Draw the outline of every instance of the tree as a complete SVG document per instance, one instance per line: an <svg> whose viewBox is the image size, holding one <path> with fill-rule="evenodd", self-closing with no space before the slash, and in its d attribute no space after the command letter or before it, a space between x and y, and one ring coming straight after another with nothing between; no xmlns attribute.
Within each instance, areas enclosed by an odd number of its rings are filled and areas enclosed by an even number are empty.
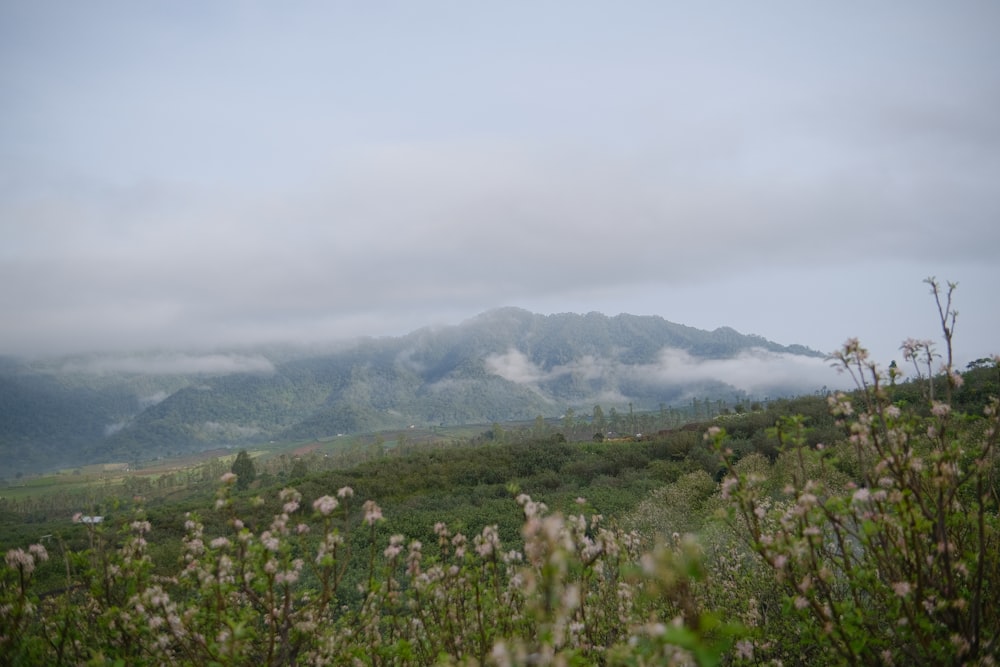
<svg viewBox="0 0 1000 667"><path fill-rule="evenodd" d="M236 488L242 490L248 488L256 477L256 471L254 462L245 449L241 450L238 454L231 468L231 472L237 475Z"/></svg>
<svg viewBox="0 0 1000 667"><path fill-rule="evenodd" d="M598 432L605 432L607 425L603 411L600 405L595 405L593 409L593 415L592 424Z"/></svg>
<svg viewBox="0 0 1000 667"><path fill-rule="evenodd" d="M295 459L290 472L290 478L293 480L303 480L309 473L309 468L306 462L303 458L299 457Z"/></svg>
<svg viewBox="0 0 1000 667"><path fill-rule="evenodd" d="M564 415L563 426L565 431L568 436L571 436L574 426L575 410L572 408L567 408L567 409Z"/></svg>

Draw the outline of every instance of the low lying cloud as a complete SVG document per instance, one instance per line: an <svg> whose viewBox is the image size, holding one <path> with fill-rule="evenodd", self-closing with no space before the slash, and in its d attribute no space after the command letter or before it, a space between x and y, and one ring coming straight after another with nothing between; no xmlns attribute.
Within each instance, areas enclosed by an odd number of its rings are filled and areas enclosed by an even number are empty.
<svg viewBox="0 0 1000 667"><path fill-rule="evenodd" d="M115 357L97 357L82 361L67 362L60 371L94 374L108 374L112 373L154 375L195 375L199 374L220 375L240 373L270 373L275 370L272 362L261 355L165 353L162 354Z"/></svg>
<svg viewBox="0 0 1000 667"><path fill-rule="evenodd" d="M546 372L533 362L521 351L512 348L502 355L490 355L484 359L487 370L509 381L521 384L536 384L549 378L553 375Z"/></svg>
<svg viewBox="0 0 1000 667"><path fill-rule="evenodd" d="M631 367L629 371L632 378L638 381L663 386L678 386L715 380L728 384L749 394L758 394L780 389L787 391L811 391L822 387L837 388L846 387L846 378L835 371L826 359L785 353L777 353L758 348L749 349L733 357L724 359L697 359L684 350L675 348L664 348L659 355L657 363Z"/></svg>
<svg viewBox="0 0 1000 667"><path fill-rule="evenodd" d="M674 389L715 381L727 384L752 395L777 391L790 392L810 392L825 386L832 389L846 387L846 378L835 371L825 359L793 354L773 352L758 348L749 349L731 358L719 359L701 359L693 356L683 349L666 347L661 350L655 363L638 365L625 364L614 358L601 358L588 355L547 370L534 363L521 351L512 348L503 354L489 356L484 360L487 370L507 380L537 388L544 383L566 375L573 375L590 381L601 380L606 395L623 397L618 388L621 381Z"/></svg>
<svg viewBox="0 0 1000 667"><path fill-rule="evenodd" d="M166 391L158 391L151 395L147 396L142 396L138 398L138 401L141 409L145 409L166 400L169 395Z"/></svg>

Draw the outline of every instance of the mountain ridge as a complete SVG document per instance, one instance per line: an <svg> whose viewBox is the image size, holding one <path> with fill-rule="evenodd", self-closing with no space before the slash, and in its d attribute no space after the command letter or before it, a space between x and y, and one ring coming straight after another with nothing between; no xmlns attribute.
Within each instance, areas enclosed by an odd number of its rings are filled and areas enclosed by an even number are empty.
<svg viewBox="0 0 1000 667"><path fill-rule="evenodd" d="M135 355L77 357L28 363L6 360L0 367L0 450L14 471L30 471L112 460L142 460L271 439L307 439L401 427L520 420L559 415L568 408L588 410L596 405L652 409L696 396L742 400L758 374L757 386L776 396L815 389L807 379L773 371L781 364L813 368L824 355L800 345L786 346L724 326L708 332L653 316L562 313L542 316L518 307L489 310L455 325L420 328L399 337L363 338L319 352L288 347L276 354L263 347L207 353L159 352Z"/></svg>

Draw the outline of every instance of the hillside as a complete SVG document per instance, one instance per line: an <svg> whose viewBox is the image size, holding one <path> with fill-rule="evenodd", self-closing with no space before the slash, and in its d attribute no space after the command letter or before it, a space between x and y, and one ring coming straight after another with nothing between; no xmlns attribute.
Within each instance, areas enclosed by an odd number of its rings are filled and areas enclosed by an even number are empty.
<svg viewBox="0 0 1000 667"><path fill-rule="evenodd" d="M704 331L648 316L585 314L536 315L519 308L492 310L456 326L420 329L402 337L359 340L322 353L284 348L206 354L154 353L117 358L91 357L0 364L0 448L11 474L104 461L142 461L217 447L273 439L306 439L400 427L520 420L559 415L569 408L588 413L594 406L647 409L699 399L740 401L751 391L771 397L811 391L823 384L808 373L788 374L769 371L791 362L819 367L820 354L798 345L786 346L727 328Z"/></svg>

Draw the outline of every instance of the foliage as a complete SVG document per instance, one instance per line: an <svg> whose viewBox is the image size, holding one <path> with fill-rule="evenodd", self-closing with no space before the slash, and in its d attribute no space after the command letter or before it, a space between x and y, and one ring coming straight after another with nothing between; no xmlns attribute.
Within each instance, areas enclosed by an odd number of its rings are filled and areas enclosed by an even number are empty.
<svg viewBox="0 0 1000 667"><path fill-rule="evenodd" d="M951 398L964 380L951 366L955 316L950 304L954 284L944 290L931 279L947 350L938 380L929 367L937 357L930 341L907 341L903 347L905 359L914 361L924 385L926 411L892 402L891 377L881 371L855 339L849 340L832 359L858 383L854 397L839 393L829 398L830 410L848 428L849 439L832 447L808 442L803 417L785 417L776 426L786 485L776 494L774 476L739 469L727 450L725 432L717 427L708 431L729 470L721 488L730 512L753 550L784 592L784 610L794 618L794 632L776 632L766 624L756 627L756 654L804 658L813 664L991 664L1000 654L1000 526L997 511L997 439L1000 405L994 397L986 407L983 420L955 411ZM851 480L840 470L851 470Z"/></svg>
<svg viewBox="0 0 1000 667"><path fill-rule="evenodd" d="M904 361L914 377L904 382L899 366L882 373L854 339L830 358L859 385L854 393L781 400L644 437L594 439L570 412L557 424L540 417L519 427L494 427L471 442L412 446L406 432L362 446L365 456L344 468L315 453L258 461L262 472L252 488L240 492L237 468L224 475L213 509L205 510L206 498L191 497L181 506L154 494L146 501L106 502L110 520L61 529L50 523L68 500L50 497L35 504L0 502L1 538L7 551L0 578L0 664L662 665L667 664L995 664L1000 654L1000 458L998 454L1000 359L978 360L961 374L952 368L953 293L931 280L946 346L940 358L929 341L904 342ZM640 419L630 411L624 418L611 408L607 425ZM203 469L216 477L229 467L228 461ZM44 546L30 537L52 532ZM267 487L294 479L296 488ZM577 443L562 436L584 433Z"/></svg>
<svg viewBox="0 0 1000 667"><path fill-rule="evenodd" d="M5 664L321 664L400 665L463 664L524 665L649 664L692 659L701 664L718 664L740 628L722 623L719 614L700 608L688 592L704 575L697 548L687 541L642 554L637 536L605 526L601 516L587 513L582 499L579 513L563 517L523 494L516 496L524 516L521 548L506 547L494 525L470 536L436 523L434 545L383 533L383 511L370 499L355 511L350 486L312 500L310 514L299 491L282 489L271 521L259 521L259 512L240 513L231 491L237 476L226 473L215 505L214 532L193 512L185 519L178 566L164 574L155 572L147 538L153 527L141 512L116 535L95 524L87 524L90 547L81 553L65 551L67 587L42 599L32 587L32 572L50 556L42 545L8 551L0 579L0 651ZM351 582L352 565L361 564L362 578Z"/></svg>
<svg viewBox="0 0 1000 667"><path fill-rule="evenodd" d="M231 472L236 475L236 487L240 490L245 490L252 484L256 477L256 468L252 459L246 450L241 450L234 461L231 468Z"/></svg>
<svg viewBox="0 0 1000 667"><path fill-rule="evenodd" d="M203 451L220 446L247 446L270 440L302 440L409 427L520 421L573 409L582 418L562 425L567 439L592 439L595 432L649 432L652 421L624 423L620 419L593 429L583 417L601 397L621 396L620 410L634 400L637 408L651 410L668 401L683 403L691 393L716 399L746 399L735 389L717 382L700 385L636 381L640 373L613 370L655 364L663 347L682 349L696 357L727 358L754 347L809 355L809 350L783 347L757 337L740 335L729 329L702 331L653 317L586 315L536 315L511 308L486 314L455 327L419 331L404 337L362 341L325 354L293 357L262 349L257 372L131 374L100 371L103 362L92 359L0 363L0 452L12 473L111 461L133 463ZM513 354L536 371L525 377L513 367L505 371L496 364ZM695 419L711 417L708 399L691 406Z"/></svg>

